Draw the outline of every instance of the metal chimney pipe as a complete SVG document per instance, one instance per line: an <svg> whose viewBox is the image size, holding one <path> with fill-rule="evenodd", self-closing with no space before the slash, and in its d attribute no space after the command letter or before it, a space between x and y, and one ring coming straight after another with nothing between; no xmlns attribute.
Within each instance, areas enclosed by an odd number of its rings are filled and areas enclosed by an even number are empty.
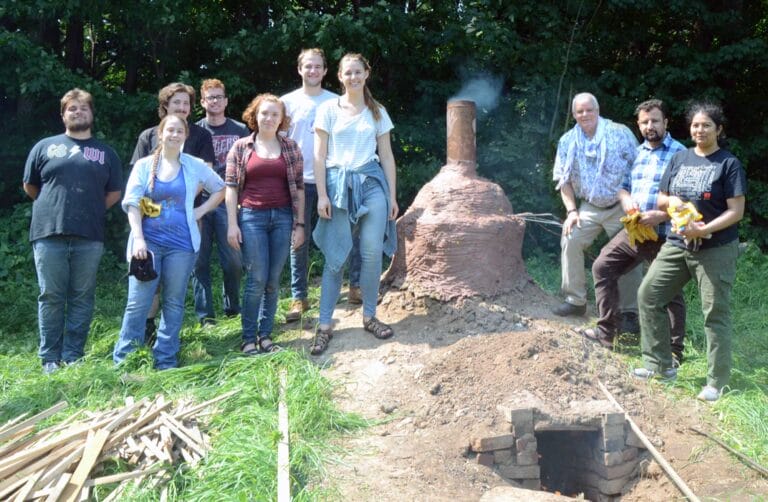
<svg viewBox="0 0 768 502"><path fill-rule="evenodd" d="M447 165L461 165L466 174L476 174L476 106L473 100L454 100L448 102L447 109Z"/></svg>

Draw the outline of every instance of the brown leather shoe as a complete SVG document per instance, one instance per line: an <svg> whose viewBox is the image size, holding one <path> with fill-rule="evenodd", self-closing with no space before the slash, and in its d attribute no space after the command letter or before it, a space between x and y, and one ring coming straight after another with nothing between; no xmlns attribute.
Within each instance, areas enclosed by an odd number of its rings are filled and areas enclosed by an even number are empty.
<svg viewBox="0 0 768 502"><path fill-rule="evenodd" d="M577 306L567 302L563 302L563 303L553 309L552 313L559 316L583 316L586 312L586 305Z"/></svg>
<svg viewBox="0 0 768 502"><path fill-rule="evenodd" d="M302 314L309 310L309 304L308 300L304 299L294 299L292 302L288 312L287 312L285 317L287 322L291 322L299 320L301 318Z"/></svg>
<svg viewBox="0 0 768 502"><path fill-rule="evenodd" d="M358 305L363 303L361 289L358 287L350 287L348 293L348 303Z"/></svg>
<svg viewBox="0 0 768 502"><path fill-rule="evenodd" d="M597 343L606 348L612 350L613 348L613 340L605 336L596 329L590 328L580 328L575 330L577 333L589 341Z"/></svg>

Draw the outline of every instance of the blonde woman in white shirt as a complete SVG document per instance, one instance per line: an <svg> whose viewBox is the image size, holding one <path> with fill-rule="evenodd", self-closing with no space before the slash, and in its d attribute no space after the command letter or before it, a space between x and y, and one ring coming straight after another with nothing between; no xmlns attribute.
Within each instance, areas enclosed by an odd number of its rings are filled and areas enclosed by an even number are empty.
<svg viewBox="0 0 768 502"><path fill-rule="evenodd" d="M328 100L318 108L315 124L314 164L318 195L318 214L320 219L313 235L316 243L325 256L321 290L319 324L311 350L314 355L323 353L332 337L332 314L341 289L342 269L352 247L352 234L359 234L361 262L360 286L363 298L363 326L378 339L386 339L394 334L393 329L375 317L383 252L391 256L396 248L395 219L398 213L396 198L396 167L389 134L393 126L386 109L374 99L366 84L371 69L367 60L361 54L347 54L340 60L338 77L345 91L338 99Z"/></svg>

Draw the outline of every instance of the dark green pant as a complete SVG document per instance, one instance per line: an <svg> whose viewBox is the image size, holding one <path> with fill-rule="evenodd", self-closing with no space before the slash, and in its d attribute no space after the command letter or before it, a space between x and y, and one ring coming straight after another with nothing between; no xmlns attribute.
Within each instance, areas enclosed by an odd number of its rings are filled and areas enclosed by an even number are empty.
<svg viewBox="0 0 768 502"><path fill-rule="evenodd" d="M672 367L672 357L670 347L670 331L666 306L679 291L693 278L697 284L701 300L707 346L708 365L707 384L719 389L728 384L731 366L731 348L732 328L730 314L730 294L734 283L739 242L734 241L723 246L692 252L681 249L666 243L652 263L640 287L638 294L639 317L641 329L641 348L645 367L657 371L662 371Z"/></svg>

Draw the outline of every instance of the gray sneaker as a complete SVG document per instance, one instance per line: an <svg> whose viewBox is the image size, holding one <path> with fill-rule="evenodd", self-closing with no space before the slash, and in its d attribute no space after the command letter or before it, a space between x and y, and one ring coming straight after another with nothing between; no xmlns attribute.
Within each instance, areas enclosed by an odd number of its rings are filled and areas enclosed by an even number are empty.
<svg viewBox="0 0 768 502"><path fill-rule="evenodd" d="M58 362L54 361L43 362L43 368L42 370L44 375L49 375L59 370L60 369L60 365Z"/></svg>
<svg viewBox="0 0 768 502"><path fill-rule="evenodd" d="M677 375L677 369L673 367L659 372L650 369L644 368L636 368L631 375L640 380L660 379L664 381L671 382L675 380Z"/></svg>

